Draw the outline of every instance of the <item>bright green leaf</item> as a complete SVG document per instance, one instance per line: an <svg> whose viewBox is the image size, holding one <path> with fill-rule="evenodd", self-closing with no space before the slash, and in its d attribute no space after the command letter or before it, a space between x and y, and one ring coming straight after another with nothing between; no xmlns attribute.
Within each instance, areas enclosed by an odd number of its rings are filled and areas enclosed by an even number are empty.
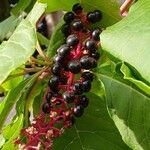
<svg viewBox="0 0 150 150"><path fill-rule="evenodd" d="M150 39L150 20L149 22L150 14L150 1L148 0L139 0L132 6L127 17L126 16L123 20L116 24L111 27L107 28L101 35L101 41L103 49L118 59L119 59L126 62L135 68L140 74L144 79L150 83L150 71L149 67L150 61L149 43Z"/></svg>
<svg viewBox="0 0 150 150"><path fill-rule="evenodd" d="M148 95L150 95L150 86L149 86L141 81L134 78L129 68L124 64L122 64L121 69L121 71L124 75L124 79L125 79L133 83L140 89L146 93Z"/></svg>
<svg viewBox="0 0 150 150"><path fill-rule="evenodd" d="M0 84L4 81L13 70L21 65L26 62L33 53L35 49L37 40L35 28L35 25L37 21L44 11L45 6L44 4L36 3L33 9L26 19L21 22L13 34L7 42L3 42L0 46Z"/></svg>
<svg viewBox="0 0 150 150"><path fill-rule="evenodd" d="M20 21L22 19L18 18L14 17L16 16L11 16L5 20L4 21L0 23L0 41L3 41L4 38L8 38L12 33L15 29L15 28Z"/></svg>
<svg viewBox="0 0 150 150"><path fill-rule="evenodd" d="M73 4L74 4L79 2L79 0L69 0L71 1L65 0L37 0L40 2L48 4L47 5L47 10L51 12L53 11L62 10L71 10Z"/></svg>
<svg viewBox="0 0 150 150"><path fill-rule="evenodd" d="M19 114L21 115L17 117L19 118L15 118L17 119L5 127L3 129L2 133L6 141L7 142L3 145L2 150L9 150L13 149L12 150L16 149L15 144L14 146L14 141L17 137L19 135L20 131L23 126L24 118L23 114Z"/></svg>
<svg viewBox="0 0 150 150"><path fill-rule="evenodd" d="M94 94L88 94L89 100L90 98L90 103L89 107L85 110L85 113L82 118L76 119L76 123L72 128L67 130L62 137L56 139L54 145L53 150L60 150L58 149L65 150L129 150L129 148L124 144L118 131L114 125L107 112L105 101L103 100L99 97Z"/></svg>
<svg viewBox="0 0 150 150"><path fill-rule="evenodd" d="M16 102L18 101L24 92L25 92L26 88L29 88L33 83L36 79L38 75L37 73L36 75L30 78L23 81L15 88L11 90L0 104L0 129L3 126L4 122L8 115L11 110Z"/></svg>
<svg viewBox="0 0 150 150"><path fill-rule="evenodd" d="M133 85L126 82L122 79L122 80L119 79L119 75L112 75L111 71L110 75L102 72L101 70L99 76L103 83L104 83L106 91L106 96L108 105L108 109L111 116L120 132L123 139L126 144L130 147L135 150L149 150L150 148L149 138L150 136L150 107L150 98L144 95L135 89Z"/></svg>

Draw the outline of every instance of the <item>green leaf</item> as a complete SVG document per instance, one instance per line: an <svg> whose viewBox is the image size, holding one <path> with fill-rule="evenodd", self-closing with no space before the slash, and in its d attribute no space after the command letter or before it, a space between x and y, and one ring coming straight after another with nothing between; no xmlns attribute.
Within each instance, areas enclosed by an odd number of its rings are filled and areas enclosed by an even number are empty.
<svg viewBox="0 0 150 150"><path fill-rule="evenodd" d="M150 96L150 86L149 86L143 82L134 78L129 68L124 64L122 64L121 69L121 71L124 75L124 79L125 79L133 83L140 89L146 93L146 94Z"/></svg>
<svg viewBox="0 0 150 150"><path fill-rule="evenodd" d="M25 92L26 88L29 88L33 83L36 79L38 75L37 73L36 75L30 78L23 81L15 88L11 90L0 104L0 127L1 129L3 125L5 120L7 117L9 113L13 107L15 103L19 100L23 93Z"/></svg>
<svg viewBox="0 0 150 150"><path fill-rule="evenodd" d="M4 21L0 23L0 41L3 41L4 38L8 38L12 33L15 29L15 28L20 21L22 19L18 18L14 17L16 16L11 16L5 20Z"/></svg>
<svg viewBox="0 0 150 150"><path fill-rule="evenodd" d="M99 0L101 1L97 0L92 0L92 3L91 0L82 0L81 2L83 6L87 12L92 11L96 9L101 10L103 14L103 18L101 22L98 23L94 26L100 25L100 27L106 27L111 25L121 20L121 17L119 13L119 1L117 0Z"/></svg>
<svg viewBox="0 0 150 150"><path fill-rule="evenodd" d="M48 4L47 5L47 11L51 11L49 12L60 10L71 10L73 4L80 2L80 0L69 0L71 1L65 0L37 0L40 2Z"/></svg>
<svg viewBox="0 0 150 150"><path fill-rule="evenodd" d="M60 150L58 149L65 150L129 150L129 148L124 144L118 131L109 116L106 109L105 101L103 100L99 97L94 94L89 94L88 96L90 100L90 104L88 108L85 110L85 114L81 118L77 119L75 124L72 128L65 131L63 136L55 140L53 150Z"/></svg>
<svg viewBox="0 0 150 150"><path fill-rule="evenodd" d="M28 7L31 2L31 0L19 0L19 1L15 7L11 10L11 13L16 16L20 14L22 12Z"/></svg>
<svg viewBox="0 0 150 150"><path fill-rule="evenodd" d="M150 1L148 0L139 0L132 6L127 17L126 17L118 23L106 29L101 35L101 42L103 49L118 59L122 61L126 62L136 69L144 79L150 83L150 71L149 67L150 61L149 45L150 33L150 20L149 22L150 14Z"/></svg>
<svg viewBox="0 0 150 150"><path fill-rule="evenodd" d="M17 119L5 127L4 128L2 132L3 136L5 139L6 143L3 145L2 150L16 150L14 149L18 150L17 149L14 144L15 137L16 139L18 135L19 135L20 131L23 126L24 119L24 115L23 114L19 114L21 115L17 117L19 118L15 118Z"/></svg>
<svg viewBox="0 0 150 150"><path fill-rule="evenodd" d="M44 11L45 5L38 3L36 3L33 9L26 19L21 22L13 34L7 42L3 42L0 46L0 52L1 50L0 57L0 84L5 80L12 71L21 65L26 62L33 53L35 49L37 40L35 28L36 21L37 21ZM37 9L39 10L36 10Z"/></svg>
<svg viewBox="0 0 150 150"><path fill-rule="evenodd" d="M135 150L149 150L150 148L149 138L150 134L150 108L149 110L150 104L150 98L139 92L131 83L127 82L119 77L119 74L115 75L115 73L113 76L112 70L108 75L105 71L105 73L101 70L99 70L99 76L105 86L107 102L108 104L108 108L109 112L117 127L125 143L130 147Z"/></svg>

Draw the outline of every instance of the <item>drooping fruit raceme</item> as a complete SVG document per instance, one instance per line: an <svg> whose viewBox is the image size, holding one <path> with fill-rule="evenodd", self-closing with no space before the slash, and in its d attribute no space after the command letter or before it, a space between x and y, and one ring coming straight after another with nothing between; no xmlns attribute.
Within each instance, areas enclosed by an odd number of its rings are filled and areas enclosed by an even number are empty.
<svg viewBox="0 0 150 150"><path fill-rule="evenodd" d="M27 128L22 130L21 135L25 137L27 141L23 142L19 141L20 145L23 149L30 149L39 148L47 150L51 149L53 143L53 139L63 134L65 128L71 127L75 122L76 118L80 117L86 112L85 108L86 109L90 103L90 99L84 94L90 91L92 83L94 76L91 70L97 66L97 61L100 57L100 53L97 51L100 46L100 39L99 37L101 32L101 28L89 29L89 25L92 23L96 23L102 19L102 15L101 11L97 10L87 13L83 12L82 6L78 3L73 6L72 12L67 12L64 16L64 24L61 30L66 38L66 43L65 43L57 49L57 53L54 58L53 62L54 62L51 68L51 72L52 74L49 80L47 89L44 97L44 101L41 107L41 111L38 117L34 121L31 126ZM59 124L59 127L56 126Z"/></svg>

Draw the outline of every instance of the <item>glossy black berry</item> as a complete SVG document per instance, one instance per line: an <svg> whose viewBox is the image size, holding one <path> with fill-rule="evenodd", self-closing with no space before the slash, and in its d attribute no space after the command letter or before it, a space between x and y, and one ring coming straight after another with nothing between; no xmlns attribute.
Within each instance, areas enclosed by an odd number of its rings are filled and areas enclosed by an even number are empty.
<svg viewBox="0 0 150 150"><path fill-rule="evenodd" d="M100 36L99 38L101 31L100 29L95 29L92 33L92 39L96 41L99 41L100 40Z"/></svg>
<svg viewBox="0 0 150 150"><path fill-rule="evenodd" d="M49 114L50 112L50 107L51 109L49 102L48 104L47 102L42 105L42 110L45 114Z"/></svg>
<svg viewBox="0 0 150 150"><path fill-rule="evenodd" d="M87 20L92 23L95 23L101 20L102 18L102 12L98 10L93 11L95 12L89 12L87 15Z"/></svg>
<svg viewBox="0 0 150 150"><path fill-rule="evenodd" d="M53 97L53 93L52 92L48 92L46 95L46 100L49 104L52 97Z"/></svg>
<svg viewBox="0 0 150 150"><path fill-rule="evenodd" d="M97 63L95 59L91 57L87 56L83 56L80 60L81 65L83 69L91 69L96 67L97 65Z"/></svg>
<svg viewBox="0 0 150 150"><path fill-rule="evenodd" d="M70 61L68 65L68 67L69 71L75 74L79 73L81 70L81 66L80 62L79 62L75 60L71 61Z"/></svg>
<svg viewBox="0 0 150 150"><path fill-rule="evenodd" d="M96 15L94 12L89 12L87 15L87 20L92 23L96 23L97 22Z"/></svg>
<svg viewBox="0 0 150 150"><path fill-rule="evenodd" d="M61 30L62 32L66 37L69 36L70 32L71 34L70 26L68 24L64 24L63 26L62 24Z"/></svg>
<svg viewBox="0 0 150 150"><path fill-rule="evenodd" d="M79 42L79 40L77 36L73 34L73 35L68 36L67 41L66 39L66 43L69 45L67 46L76 46Z"/></svg>
<svg viewBox="0 0 150 150"><path fill-rule="evenodd" d="M59 75L61 71L61 65L57 63L56 63L52 66L51 70L54 75Z"/></svg>
<svg viewBox="0 0 150 150"><path fill-rule="evenodd" d="M73 90L74 88L74 93L78 95L82 94L83 92L83 87L82 83L78 82L77 81L74 85Z"/></svg>
<svg viewBox="0 0 150 150"><path fill-rule="evenodd" d="M102 12L100 10L96 10L94 11L96 18L96 22L100 21L102 18Z"/></svg>
<svg viewBox="0 0 150 150"><path fill-rule="evenodd" d="M81 117L82 116L84 112L84 108L80 105L79 105L75 107L73 111L74 116L77 117Z"/></svg>
<svg viewBox="0 0 150 150"><path fill-rule="evenodd" d="M59 83L59 77L58 76L55 76L51 77L51 78L48 83L49 87L52 89L56 89L58 87Z"/></svg>
<svg viewBox="0 0 150 150"><path fill-rule="evenodd" d="M72 11L77 14L81 13L83 9L80 3L76 3L78 4L74 4L72 8Z"/></svg>
<svg viewBox="0 0 150 150"><path fill-rule="evenodd" d="M65 92L63 95L64 100L68 103L72 103L74 101L75 97L74 93L69 92Z"/></svg>
<svg viewBox="0 0 150 150"><path fill-rule="evenodd" d="M83 29L83 25L81 21L79 20L74 20L71 25L72 25L73 30L77 31L81 31Z"/></svg>
<svg viewBox="0 0 150 150"><path fill-rule="evenodd" d="M82 85L83 83L82 87L83 85L83 92L89 92L91 88L91 81L87 80L88 81L83 81Z"/></svg>
<svg viewBox="0 0 150 150"><path fill-rule="evenodd" d="M75 16L73 12L67 12L64 16L64 20L66 23L70 23L74 20Z"/></svg>
<svg viewBox="0 0 150 150"><path fill-rule="evenodd" d="M90 39L91 40L87 40L85 44L85 49L89 51L91 53L95 52L97 47L96 48L96 44L95 41Z"/></svg>
<svg viewBox="0 0 150 150"><path fill-rule="evenodd" d="M64 60L64 57L60 55L55 55L54 60L55 63L60 63L61 65Z"/></svg>
<svg viewBox="0 0 150 150"><path fill-rule="evenodd" d="M91 54L91 58L92 57L96 60L98 60L100 58L100 54L97 50L96 52Z"/></svg>
<svg viewBox="0 0 150 150"><path fill-rule="evenodd" d="M65 57L69 54L70 50L71 50L69 46L66 45L68 44L65 44L61 46L58 50L58 52L59 56L64 57Z"/></svg>
<svg viewBox="0 0 150 150"><path fill-rule="evenodd" d="M94 77L93 73L89 72L90 71L86 71L81 74L82 79L83 77L85 81L86 80L93 81L93 77Z"/></svg>
<svg viewBox="0 0 150 150"><path fill-rule="evenodd" d="M79 100L79 104L85 108L88 106L89 102L89 98L87 96L83 95L82 95Z"/></svg>

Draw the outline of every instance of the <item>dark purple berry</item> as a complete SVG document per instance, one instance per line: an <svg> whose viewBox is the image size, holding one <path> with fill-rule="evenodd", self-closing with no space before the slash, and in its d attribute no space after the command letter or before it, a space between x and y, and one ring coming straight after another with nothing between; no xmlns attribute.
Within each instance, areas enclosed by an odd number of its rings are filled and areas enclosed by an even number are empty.
<svg viewBox="0 0 150 150"><path fill-rule="evenodd" d="M87 15L87 20L92 23L96 23L97 22L96 15L94 12L89 12Z"/></svg>
<svg viewBox="0 0 150 150"><path fill-rule="evenodd" d="M100 36L99 38L101 31L100 29L96 29L92 32L92 36L93 40L98 41L100 40Z"/></svg>
<svg viewBox="0 0 150 150"><path fill-rule="evenodd" d="M96 67L97 65L97 63L95 59L91 57L87 56L83 56L80 60L81 65L83 69L91 69Z"/></svg>
<svg viewBox="0 0 150 150"><path fill-rule="evenodd" d="M91 58L92 57L97 60L100 58L100 54L97 50L96 52L91 54Z"/></svg>
<svg viewBox="0 0 150 150"><path fill-rule="evenodd" d="M79 40L77 36L73 34L74 35L70 35L67 39L66 44L67 42L68 46L76 46L79 42Z"/></svg>
<svg viewBox="0 0 150 150"><path fill-rule="evenodd" d="M46 96L46 100L49 104L52 97L53 97L53 93L52 92L48 92Z"/></svg>
<svg viewBox="0 0 150 150"><path fill-rule="evenodd" d="M83 88L82 83L78 82L77 81L74 85L73 90L74 88L74 93L78 95L82 94L83 92Z"/></svg>
<svg viewBox="0 0 150 150"><path fill-rule="evenodd" d="M96 18L96 22L100 21L102 18L102 12L100 10L96 10L94 11Z"/></svg>
<svg viewBox="0 0 150 150"><path fill-rule="evenodd" d="M91 81L87 80L88 81L83 81L83 86L82 84L83 88L83 92L89 92L91 88Z"/></svg>
<svg viewBox="0 0 150 150"><path fill-rule="evenodd" d="M62 57L66 57L69 53L71 49L70 48L67 44L62 45L58 50L57 50L59 55Z"/></svg>
<svg viewBox="0 0 150 150"><path fill-rule="evenodd" d="M47 102L42 105L42 110L45 114L49 114L50 112L50 107L51 109L49 102L48 104Z"/></svg>
<svg viewBox="0 0 150 150"><path fill-rule="evenodd" d="M67 12L64 16L64 20L66 23L70 23L74 20L75 16L73 12Z"/></svg>
<svg viewBox="0 0 150 150"><path fill-rule="evenodd" d="M84 108L80 105L79 105L75 107L73 111L74 116L77 117L81 117L82 116L84 112Z"/></svg>
<svg viewBox="0 0 150 150"><path fill-rule="evenodd" d="M60 63L61 65L64 60L64 57L60 55L55 55L54 58L54 62L56 63Z"/></svg>
<svg viewBox="0 0 150 150"><path fill-rule="evenodd" d="M85 108L88 106L89 102L89 100L87 96L83 95L82 95L79 100L79 104Z"/></svg>
<svg viewBox="0 0 150 150"><path fill-rule="evenodd" d="M78 4L74 4L72 8L72 11L77 14L81 13L83 9L80 3L76 3Z"/></svg>
<svg viewBox="0 0 150 150"><path fill-rule="evenodd" d="M51 90L52 88L52 90L57 88L59 84L59 80L60 81L58 76L55 76L51 77L51 78L48 83L48 84L50 88Z"/></svg>
<svg viewBox="0 0 150 150"><path fill-rule="evenodd" d="M69 92L65 92L63 95L64 100L68 103L72 103L74 101L75 97L75 95L73 93Z"/></svg>
<svg viewBox="0 0 150 150"><path fill-rule="evenodd" d="M62 32L66 37L69 36L70 32L71 34L70 26L68 24L64 24L61 29Z"/></svg>
<svg viewBox="0 0 150 150"><path fill-rule="evenodd" d="M56 63L52 66L51 70L54 75L59 75L61 71L61 65L57 63Z"/></svg>
<svg viewBox="0 0 150 150"><path fill-rule="evenodd" d="M75 60L71 61L70 61L68 65L68 68L70 72L76 74L80 72L81 70L81 66L80 62L79 62Z"/></svg>
<svg viewBox="0 0 150 150"><path fill-rule="evenodd" d="M74 20L71 25L72 25L73 30L77 31L81 31L83 29L83 25L81 21L79 20Z"/></svg>
<svg viewBox="0 0 150 150"><path fill-rule="evenodd" d="M89 72L90 71L86 71L82 73L81 76L83 78L86 80L93 81L93 77L94 77L93 73Z"/></svg>
<svg viewBox="0 0 150 150"><path fill-rule="evenodd" d="M91 40L87 40L85 44L85 49L86 49L91 53L95 52L97 47L96 48L96 44L95 41L90 39Z"/></svg>

